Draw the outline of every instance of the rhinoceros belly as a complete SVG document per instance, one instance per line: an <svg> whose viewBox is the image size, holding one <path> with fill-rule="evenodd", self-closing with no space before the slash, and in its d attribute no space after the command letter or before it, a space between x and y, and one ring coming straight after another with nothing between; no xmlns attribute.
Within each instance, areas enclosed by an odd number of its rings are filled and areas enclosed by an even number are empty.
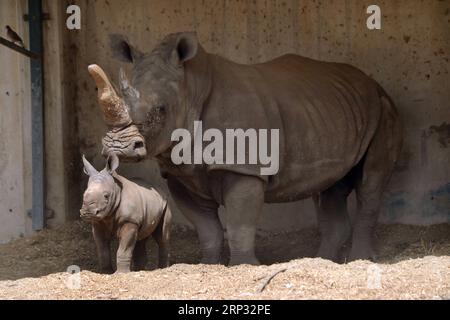
<svg viewBox="0 0 450 320"><path fill-rule="evenodd" d="M347 65L332 63L325 63L296 56L287 56L274 63L281 70L287 70L287 65L291 66L289 76L283 76L283 72L271 72L270 82L284 83L284 89L273 93L282 121L283 139L282 150L280 154L280 172L270 180L266 197L269 202L291 201L308 197L329 187L347 174L362 158L377 128L380 115L380 104L377 85L374 81L357 69Z"/></svg>
<svg viewBox="0 0 450 320"><path fill-rule="evenodd" d="M227 128L263 128L280 130L280 152L278 173L271 176L261 176L260 165L253 166L220 164L209 166L209 170L219 169L257 176L267 182L266 195L266 202L282 202L293 201L308 197L327 188L339 180L357 164L364 154L377 128L380 116L380 102L378 94L378 84L359 70L348 65L322 62L293 55L287 55L266 63L250 66L217 64L216 90L207 109L203 116L204 126L218 128L223 131Z"/></svg>

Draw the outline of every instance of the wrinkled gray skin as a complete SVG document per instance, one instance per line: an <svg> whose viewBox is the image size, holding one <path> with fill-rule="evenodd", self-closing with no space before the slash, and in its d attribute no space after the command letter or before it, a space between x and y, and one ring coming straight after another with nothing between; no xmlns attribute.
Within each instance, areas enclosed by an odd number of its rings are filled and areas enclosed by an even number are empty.
<svg viewBox="0 0 450 320"><path fill-rule="evenodd" d="M159 248L159 267L169 267L169 249L171 214L167 201L153 188L149 186L143 186L143 182L135 183L115 173L119 163L118 157L114 154L108 157L106 168L99 172L83 157L84 170L89 176L89 182L83 197L83 204L79 214L83 220L91 222L94 239L96 244L100 267L102 272L111 273L112 269L110 253L110 242L114 234L119 238L119 245L117 253L117 265L116 272L128 272L132 270L143 270L147 262L146 247L146 242L151 235L156 241Z"/></svg>
<svg viewBox="0 0 450 320"><path fill-rule="evenodd" d="M321 239L318 256L337 261L341 246L351 237L352 244L348 260L374 258L373 238L382 194L391 175L401 147L401 127L397 112L390 98L376 82L354 67L344 64L322 62L291 54L264 63L252 65L241 65L204 51L194 33L178 33L169 35L149 53L142 53L118 35L112 38L112 51L121 61L133 64L133 75L131 83L121 74L121 91L128 106L131 118L144 136L148 155L157 158L172 195L182 212L194 225L198 234L204 263L220 263L223 246L223 229L218 217L218 206L224 205L226 212L226 225L231 264L258 264L254 249L255 229L264 202L287 202L313 197L317 210ZM226 128L280 128L280 170L276 175L268 177L259 175L260 166L232 165L173 165L169 157L173 144L170 140L171 132L178 127L192 130L194 120L203 120L203 129L216 128L224 132ZM355 189L358 205L356 219L351 226L347 210L347 196ZM128 133L126 129L107 133L122 139ZM133 159L133 154L124 155L119 153L120 157Z"/></svg>

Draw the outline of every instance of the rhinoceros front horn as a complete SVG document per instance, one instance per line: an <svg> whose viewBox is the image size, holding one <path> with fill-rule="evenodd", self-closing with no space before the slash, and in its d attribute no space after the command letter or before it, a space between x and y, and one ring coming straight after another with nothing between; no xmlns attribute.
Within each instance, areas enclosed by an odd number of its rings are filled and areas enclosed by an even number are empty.
<svg viewBox="0 0 450 320"><path fill-rule="evenodd" d="M88 70L95 82L98 89L98 98L100 106L101 107L105 123L111 128L119 129L131 124L132 121L130 117L125 103L122 98L119 97L105 73L100 66L93 64L88 66Z"/></svg>

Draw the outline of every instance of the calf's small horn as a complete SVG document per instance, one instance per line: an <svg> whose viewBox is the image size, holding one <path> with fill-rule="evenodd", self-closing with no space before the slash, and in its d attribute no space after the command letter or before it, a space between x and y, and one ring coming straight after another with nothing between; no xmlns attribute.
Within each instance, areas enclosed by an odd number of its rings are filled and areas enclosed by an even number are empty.
<svg viewBox="0 0 450 320"><path fill-rule="evenodd" d="M100 106L101 107L105 123L111 128L122 128L132 123L131 117L129 115L127 107L123 99L119 97L107 76L100 66L93 64L88 66L88 70L95 82L98 89L98 98Z"/></svg>

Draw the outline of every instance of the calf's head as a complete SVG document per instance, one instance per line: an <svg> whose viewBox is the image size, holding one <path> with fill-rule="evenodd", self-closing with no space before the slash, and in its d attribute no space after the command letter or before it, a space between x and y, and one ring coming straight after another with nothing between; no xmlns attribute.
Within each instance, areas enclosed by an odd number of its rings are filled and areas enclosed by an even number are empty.
<svg viewBox="0 0 450 320"><path fill-rule="evenodd" d="M117 168L119 164L119 160L116 154L111 154L107 160L106 167L99 172L88 162L83 155L84 172L89 176L88 186L83 196L83 204L80 210L80 217L84 220L93 222L102 220L110 216L117 207L120 200L120 189L113 177L112 174Z"/></svg>

